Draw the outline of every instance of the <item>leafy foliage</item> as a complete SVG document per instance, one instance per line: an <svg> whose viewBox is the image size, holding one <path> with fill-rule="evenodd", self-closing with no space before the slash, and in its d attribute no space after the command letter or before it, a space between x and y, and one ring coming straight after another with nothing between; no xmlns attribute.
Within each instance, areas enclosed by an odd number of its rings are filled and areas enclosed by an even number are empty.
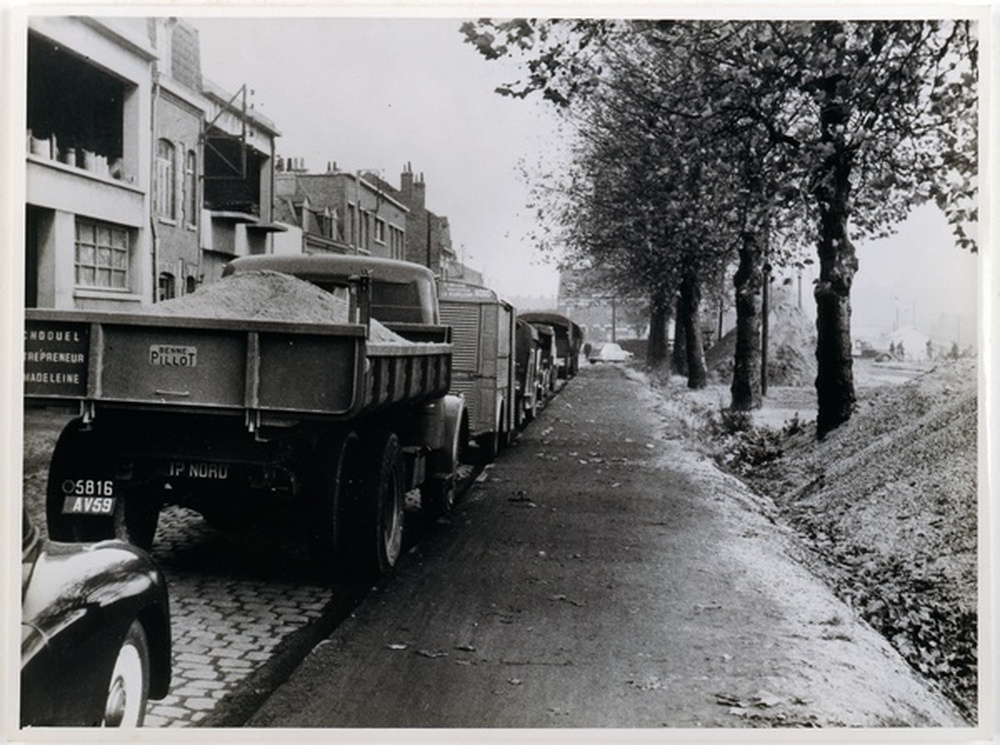
<svg viewBox="0 0 1000 745"><path fill-rule="evenodd" d="M520 59L525 77L498 89L501 94L522 98L536 92L556 104L579 137L573 165L557 188L547 184L539 193L539 218L549 224L542 243L566 246L570 263L608 268L622 292L649 294L653 314L686 282L715 287L738 245L762 248L748 259L751 271L765 260L773 264L806 262L794 249L808 242L816 244L821 276L817 283L819 436L847 420L856 402L850 370L850 290L857 267L852 238L889 235L916 204L932 200L947 214L960 247L976 250L978 45L974 24L966 19L859 21L702 21L571 19L481 20L461 27L467 41L488 59ZM754 317L752 297L745 290L739 312L742 319ZM754 344L742 344L736 354L754 354Z"/></svg>

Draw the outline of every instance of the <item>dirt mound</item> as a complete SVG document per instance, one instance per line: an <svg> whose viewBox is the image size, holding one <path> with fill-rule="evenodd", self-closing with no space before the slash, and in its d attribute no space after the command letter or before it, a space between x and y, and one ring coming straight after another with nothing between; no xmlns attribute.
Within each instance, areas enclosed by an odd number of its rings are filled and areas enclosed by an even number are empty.
<svg viewBox="0 0 1000 745"><path fill-rule="evenodd" d="M307 281L285 274L268 270L258 270L238 273L202 286L193 293L142 307L143 312L155 314L205 318L280 321L301 323L342 324L349 322L349 305L347 299L328 292ZM403 338L385 328L380 322L371 319L369 341L386 344L407 343Z"/></svg>
<svg viewBox="0 0 1000 745"><path fill-rule="evenodd" d="M143 307L149 313L195 317L285 321L304 323L346 323L348 319L348 306L346 301L306 281L278 272L263 270L235 274L202 286L193 293Z"/></svg>
<svg viewBox="0 0 1000 745"><path fill-rule="evenodd" d="M977 611L977 361L965 359L941 364L903 384L875 388L861 393L855 416L819 442L811 425L781 441L777 461L750 474L747 480L774 499L786 519L805 535L824 563L824 572L841 596L851 601L874 627L881 631L915 668L940 684L969 715L975 714Z"/></svg>
<svg viewBox="0 0 1000 745"><path fill-rule="evenodd" d="M781 303L771 307L769 314L769 329L768 381L772 385L784 386L813 385L817 370L815 356L816 334L814 321L793 303ZM706 352L706 365L710 373L717 375L719 380L729 382L732 378L736 340L736 331L734 327Z"/></svg>

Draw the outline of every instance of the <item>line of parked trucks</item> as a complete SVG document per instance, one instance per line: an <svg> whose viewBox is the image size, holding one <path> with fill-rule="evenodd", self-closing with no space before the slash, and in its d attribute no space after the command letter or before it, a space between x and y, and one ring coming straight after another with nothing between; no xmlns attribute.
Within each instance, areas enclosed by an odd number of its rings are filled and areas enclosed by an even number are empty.
<svg viewBox="0 0 1000 745"><path fill-rule="evenodd" d="M345 315L338 322L240 317L237 311L209 315L30 309L26 311L24 394L29 403L79 402L80 414L63 429L51 459L46 496L47 531L54 540L77 542L116 537L145 548L152 544L161 507L172 503L195 509L213 524L279 525L274 514L290 515L307 533L315 564L327 577L371 579L393 567L401 552L405 494L419 488L421 509L436 517L448 512L454 502L460 462L492 459L577 370L583 333L575 323L556 313L521 313L488 288L434 277L425 266L361 256L268 256L235 259L220 282L275 275L310 284L343 301Z"/></svg>

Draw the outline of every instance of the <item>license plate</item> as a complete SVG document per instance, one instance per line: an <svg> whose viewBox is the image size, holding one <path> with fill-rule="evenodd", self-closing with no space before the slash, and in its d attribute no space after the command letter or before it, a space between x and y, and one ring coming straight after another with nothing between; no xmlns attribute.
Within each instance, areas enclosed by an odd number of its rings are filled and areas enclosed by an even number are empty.
<svg viewBox="0 0 1000 745"><path fill-rule="evenodd" d="M229 464L221 463L190 461L174 461L167 466L167 475L173 478L181 478L211 480L225 480L229 478Z"/></svg>
<svg viewBox="0 0 1000 745"><path fill-rule="evenodd" d="M72 496L65 498L63 508L63 514L107 515L111 515L114 511L116 498L112 497Z"/></svg>

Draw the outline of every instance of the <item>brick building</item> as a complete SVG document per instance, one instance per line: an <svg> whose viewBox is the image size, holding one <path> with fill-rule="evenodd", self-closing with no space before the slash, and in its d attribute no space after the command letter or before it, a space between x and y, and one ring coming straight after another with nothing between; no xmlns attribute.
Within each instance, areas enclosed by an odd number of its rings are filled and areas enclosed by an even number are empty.
<svg viewBox="0 0 1000 745"><path fill-rule="evenodd" d="M400 259L405 258L405 243L409 220L409 210L375 174L361 172L351 173L340 171L333 162L329 164L325 173L314 174L307 171L301 159L294 158L280 164L275 176L275 219L290 228L289 233L274 241L274 252L335 253L364 254L378 257Z"/></svg>
<svg viewBox="0 0 1000 745"><path fill-rule="evenodd" d="M157 300L167 299L195 290L201 276L200 228L203 222L201 185L202 169L202 131L208 103L201 94L202 84L199 46L197 32L187 24L176 19L158 18L149 20L148 29L151 42L160 53L154 82L152 207L156 227L152 235L152 248L156 263Z"/></svg>

